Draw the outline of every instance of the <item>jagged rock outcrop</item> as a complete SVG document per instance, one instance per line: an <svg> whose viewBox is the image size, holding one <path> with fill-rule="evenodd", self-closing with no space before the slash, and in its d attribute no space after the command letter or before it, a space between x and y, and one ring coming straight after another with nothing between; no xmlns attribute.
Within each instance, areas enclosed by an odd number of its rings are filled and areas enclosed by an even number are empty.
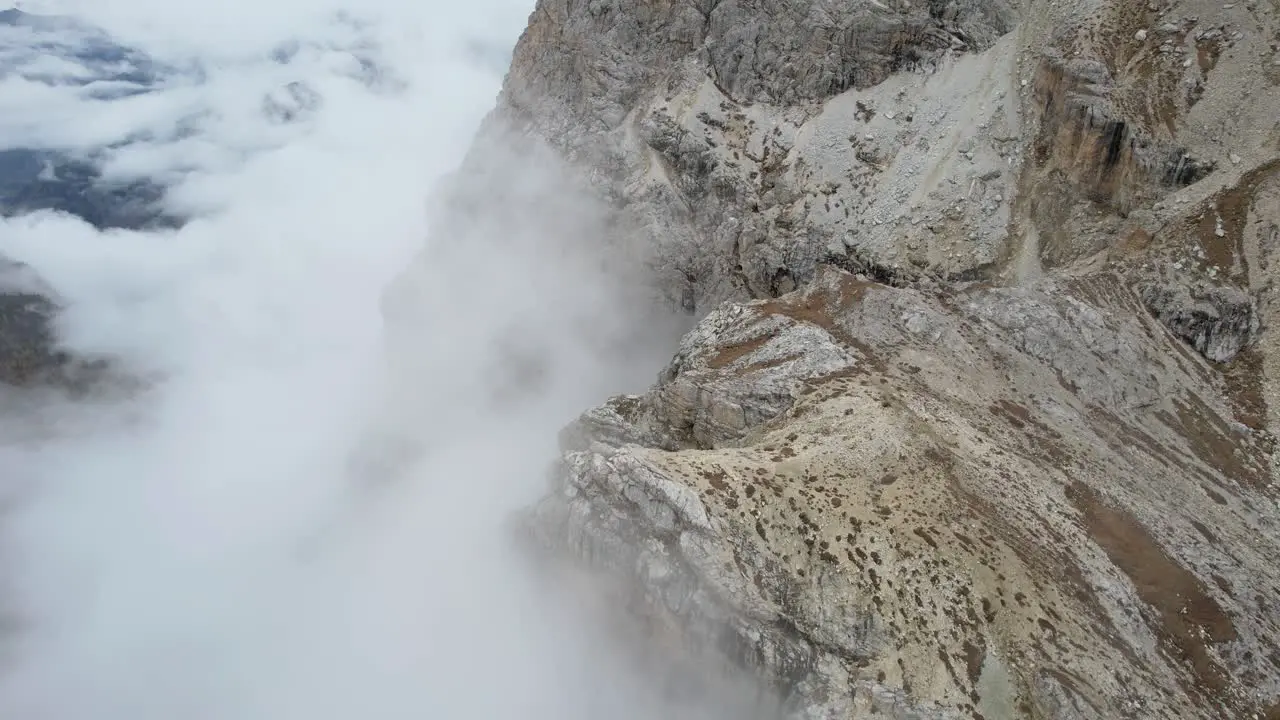
<svg viewBox="0 0 1280 720"><path fill-rule="evenodd" d="M788 5L783 20L760 18L767 8L724 2L707 6L540 3L520 44L493 124L519 126L554 145L596 179L603 195L620 207L619 225L657 249L653 261L669 297L691 311L706 313L723 299L774 296L805 282L819 262L831 262L889 277L972 278L1066 266L1115 248L1129 217L1154 233L1145 212L1153 202L1192 184L1196 190L1178 196L1193 202L1229 184L1235 173L1274 155L1275 53L1267 43L1273 18L1194 2L1116 3L928 4L929 9L865 2L832 6L814 1ZM725 55L768 57L744 70L726 69ZM943 31L960 40L936 47L927 38ZM918 56L921 62L883 62L896 54ZM832 84L832 76L864 78Z"/></svg>
<svg viewBox="0 0 1280 720"><path fill-rule="evenodd" d="M519 45L497 113L504 121L523 125L599 176L604 194L621 207L628 230L659 250L652 256L665 291L688 310L706 312L723 299L779 294L805 281L819 262L835 259L911 272L907 255L946 272L961 273L991 264L1001 251L1002 208L1009 142L1019 134L1009 79L1013 44L999 41L1018 17L1002 0L903 5L863 1L851 3L805 2L776 5L734 2L703 4L540 3ZM974 159L947 172L934 172L938 159L960 151ZM943 195L936 213L916 214L931 192ZM949 57L994 46L999 49L981 58L968 57L955 64ZM951 225L954 237L938 243L931 239L937 225ZM942 210L949 200L968 208ZM960 249L954 238L969 238Z"/></svg>
<svg viewBox="0 0 1280 720"><path fill-rule="evenodd" d="M1274 617L1280 570L1270 559L1280 548L1280 518L1267 465L1272 439L1233 422L1205 361L1183 349L1115 275L1007 289L977 284L941 292L895 289L828 268L803 289L775 300L721 306L687 336L659 384L646 395L615 399L566 435L564 480L529 518L533 533L549 546L605 571L633 578L652 618L674 618L689 641L725 649L786 691L796 717L860 717L873 706L894 717L1248 717L1280 694L1279 633Z"/></svg>
<svg viewBox="0 0 1280 720"><path fill-rule="evenodd" d="M527 535L553 554L627 589L624 615L688 653L737 665L767 681L794 718L1280 718L1280 494L1277 490L1280 375L1273 274L1280 243L1280 25L1274 3L1213 4L1203 0L906 3L797 1L783 5L543 0L530 19L497 107L464 167L450 206L515 208L499 199L521 184L494 180L492 144L548 143L609 209L595 227L600 244L639 250L654 287L698 321L652 389L590 409L561 433L563 455L549 495L522 519Z"/></svg>
<svg viewBox="0 0 1280 720"><path fill-rule="evenodd" d="M1253 300L1248 294L1234 286L1210 286L1191 288L1181 285L1162 286L1153 285L1143 288L1142 296L1147 308L1172 331L1187 342L1208 359L1219 362L1229 361L1254 340L1260 326Z"/></svg>
<svg viewBox="0 0 1280 720"><path fill-rule="evenodd" d="M635 232L660 249L655 260L671 298L706 313L721 299L777 295L805 281L820 261L839 262L897 276L977 277L1005 270L1030 242L1033 265L1064 266L1108 248L1122 216L1155 198L1203 179L1214 169L1264 146L1274 124L1268 103L1218 96L1239 87L1273 96L1265 29L1242 35L1230 22L1207 28L1196 3L1101 3L1088 9L1071 4L928 4L928 9L864 2L832 6L814 1L788 5L782 19L761 20L762 8L724 1L707 7L645 3L623 9L597 1L576 14L568 3L540 3L520 44L497 114L549 140L596 175ZM1229 124L1247 147L1223 148L1220 134L1201 131ZM954 41L942 47L927 39L945 31ZM762 59L727 67L726 56ZM893 57L918 57L918 62L885 61ZM1093 212L1098 203L1115 212Z"/></svg>

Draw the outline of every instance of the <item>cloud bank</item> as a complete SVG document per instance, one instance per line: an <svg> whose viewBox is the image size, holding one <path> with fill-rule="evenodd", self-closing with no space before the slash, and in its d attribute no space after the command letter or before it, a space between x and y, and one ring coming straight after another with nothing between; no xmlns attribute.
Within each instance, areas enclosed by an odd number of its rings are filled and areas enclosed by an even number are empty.
<svg viewBox="0 0 1280 720"><path fill-rule="evenodd" d="M561 204L548 208L542 161L493 153L491 171L524 173L531 197L503 198L505 215L478 206L431 228L424 199L462 157L500 85L505 59L531 8L526 0L474 2L263 0L191 4L154 0L23 2L23 13L57 16L57 21L11 15L0 26L0 154L17 178L0 232L0 254L27 263L54 287L66 305L58 331L72 350L107 354L151 385L128 400L74 401L0 393L0 464L5 470L0 536L6 578L0 592L0 717L46 720L491 719L577 720L700 717L705 708L675 708L601 645L600 630L521 562L503 530L509 513L537 494L558 424L602 395L649 379L658 359L634 347L610 356L600 346L660 330L632 325L634 302L589 252L596 220L566 188ZM391 338L384 337L382 295L393 280ZM389 457L392 435L416 447L413 455Z"/></svg>

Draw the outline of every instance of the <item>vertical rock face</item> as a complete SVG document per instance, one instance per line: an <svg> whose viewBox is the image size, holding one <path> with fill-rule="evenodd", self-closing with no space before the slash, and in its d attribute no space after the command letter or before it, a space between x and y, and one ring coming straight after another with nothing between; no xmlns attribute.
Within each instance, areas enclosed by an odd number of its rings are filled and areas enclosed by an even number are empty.
<svg viewBox="0 0 1280 720"><path fill-rule="evenodd" d="M1145 287L1141 296L1149 309L1176 335L1186 341L1207 358L1217 362L1229 361L1254 341L1259 330L1259 322L1253 300L1247 293L1234 286L1211 286L1200 288L1190 288L1183 286L1157 286Z"/></svg>
<svg viewBox="0 0 1280 720"><path fill-rule="evenodd" d="M1269 2L1143 1L673 3L544 0L532 14L498 105L463 170L453 208L510 190L484 170L493 137L515 145L546 142L604 207L595 243L641 251L643 273L669 304L698 319L651 390L591 408L561 433L563 457L550 492L521 519L530 537L554 555L627 588L627 616L654 635L757 675L794 718L1280 718L1280 502L1274 457L1280 372L1272 276L1280 243L1280 11Z"/></svg>
<svg viewBox="0 0 1280 720"><path fill-rule="evenodd" d="M578 3L540 2L519 45L497 115L551 141L567 155L604 179L604 195L623 207L632 233L656 248L655 268L671 300L688 310L706 312L721 300L784 293L809 277L818 262L837 257L855 264L909 267L895 237L912 218L906 212L934 190L980 203L982 210L969 218L930 218L933 223L956 223L978 238L973 256L945 252L911 225L920 257L960 273L993 261L1001 248L993 240L1003 221L998 201L1004 144L1018 133L1008 94L1010 43L994 54L951 67L946 57L994 46L1013 24L1018 13L1001 1L914 4L859 2ZM974 167L930 178L931 158L957 150L981 156ZM991 144L966 137L980 124ZM929 131L946 128L940 139Z"/></svg>

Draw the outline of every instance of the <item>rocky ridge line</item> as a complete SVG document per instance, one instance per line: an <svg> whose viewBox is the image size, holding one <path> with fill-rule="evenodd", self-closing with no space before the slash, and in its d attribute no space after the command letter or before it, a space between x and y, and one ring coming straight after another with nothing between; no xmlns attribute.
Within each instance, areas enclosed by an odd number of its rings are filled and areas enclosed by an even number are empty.
<svg viewBox="0 0 1280 720"><path fill-rule="evenodd" d="M543 0L530 18L498 105L463 169L453 200L477 202L505 192L486 146L549 143L608 208L597 237L603 246L644 250L653 283L672 305L699 319L653 389L592 408L562 434L563 458L548 496L524 517L526 532L551 554L624 588L628 619L692 655L738 666L768 682L794 718L1280 718L1280 566L1280 495L1276 487L1277 375L1272 273L1280 213L1280 8L1269 2L1214 4L1197 0L1020 2L685 3Z"/></svg>

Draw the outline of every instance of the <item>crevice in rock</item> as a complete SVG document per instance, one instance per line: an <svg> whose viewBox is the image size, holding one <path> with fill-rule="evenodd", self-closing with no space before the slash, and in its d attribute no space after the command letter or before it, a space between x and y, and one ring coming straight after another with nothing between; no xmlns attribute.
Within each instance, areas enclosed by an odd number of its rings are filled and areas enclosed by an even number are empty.
<svg viewBox="0 0 1280 720"><path fill-rule="evenodd" d="M1210 361L1217 363L1228 362L1254 342L1260 329L1260 323L1254 299L1238 287L1221 285L1195 286L1154 283L1147 283L1138 288L1138 292L1147 310L1177 337Z"/></svg>
<svg viewBox="0 0 1280 720"><path fill-rule="evenodd" d="M855 275L862 275L875 282L892 287L902 288L911 286L913 282L919 279L919 275L901 270L872 260L856 250L851 250L844 254L829 253L822 260L820 264L832 265Z"/></svg>

